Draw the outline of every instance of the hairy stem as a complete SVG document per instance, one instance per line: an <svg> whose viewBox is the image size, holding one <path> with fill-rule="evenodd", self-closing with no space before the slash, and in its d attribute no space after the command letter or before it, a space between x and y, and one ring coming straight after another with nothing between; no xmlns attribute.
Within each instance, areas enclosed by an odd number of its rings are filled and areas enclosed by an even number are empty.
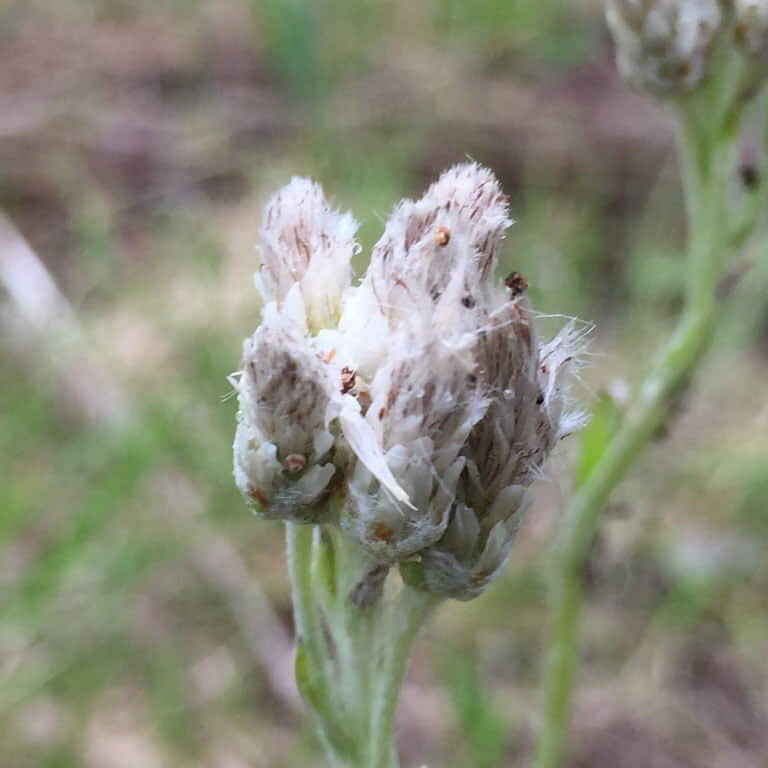
<svg viewBox="0 0 768 768"><path fill-rule="evenodd" d="M439 599L427 593L404 586L397 602L389 617L390 628L385 645L379 647L380 658L374 660L375 671L374 675L371 704L370 741L366 768L397 768L398 764L393 743L394 718L400 690L414 641L421 627Z"/></svg>
<svg viewBox="0 0 768 768"><path fill-rule="evenodd" d="M329 761L334 768L345 768L354 765L354 746L332 716L332 702L329 693L331 678L331 665L330 650L324 637L317 599L313 587L313 543L316 526L286 523L286 547L288 571L292 589L292 598L296 639L295 673L298 688L308 708Z"/></svg>
<svg viewBox="0 0 768 768"><path fill-rule="evenodd" d="M313 672L324 687L326 681L326 661L328 654L325 645L312 591L312 578L311 569L314 526L290 523L286 523L286 540L287 562L291 585L296 637L305 647L308 659L313 666Z"/></svg>
<svg viewBox="0 0 768 768"><path fill-rule="evenodd" d="M603 456L569 504L565 512L554 550L549 655L544 681L543 721L535 764L536 768L557 768L561 763L569 719L583 592L583 573L601 513L612 491L665 420L676 398L686 386L697 364L713 338L719 309L715 294L718 281L722 275L723 256L727 249L726 210L731 143L703 138L691 120L684 117L680 148L689 230L688 267L685 310L677 328L659 356L620 428Z"/></svg>
<svg viewBox="0 0 768 768"><path fill-rule="evenodd" d="M403 585L397 595L380 595L370 604L360 605L350 597L361 580L369 577L377 563L364 553L357 542L349 538L334 525L319 527L287 524L287 547L297 638L296 673L298 685L313 718L330 764L349 768L398 768L392 733L397 700L412 647L418 632L439 598Z"/></svg>

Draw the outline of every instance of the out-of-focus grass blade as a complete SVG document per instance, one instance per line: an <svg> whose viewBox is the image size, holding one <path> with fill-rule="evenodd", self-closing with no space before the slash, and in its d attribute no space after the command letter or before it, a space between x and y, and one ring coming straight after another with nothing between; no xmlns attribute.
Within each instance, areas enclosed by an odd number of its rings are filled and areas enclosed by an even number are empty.
<svg viewBox="0 0 768 768"><path fill-rule="evenodd" d="M251 5L255 18L266 34L268 52L273 66L288 87L296 94L311 101L319 96L324 72L318 60L318 10L311 5L300 0L252 0Z"/></svg>
<svg viewBox="0 0 768 768"><path fill-rule="evenodd" d="M574 485L577 489L585 482L604 454L607 449L611 439L620 425L622 413L613 398L607 394L602 394L596 402L593 407L588 424L581 430L578 457L574 474Z"/></svg>
<svg viewBox="0 0 768 768"><path fill-rule="evenodd" d="M507 726L503 719L493 706L492 699L479 677L472 656L457 650L448 655L443 661L441 675L450 695L462 733L462 739L471 757L471 764L477 768L498 768L504 764L503 757L507 742Z"/></svg>

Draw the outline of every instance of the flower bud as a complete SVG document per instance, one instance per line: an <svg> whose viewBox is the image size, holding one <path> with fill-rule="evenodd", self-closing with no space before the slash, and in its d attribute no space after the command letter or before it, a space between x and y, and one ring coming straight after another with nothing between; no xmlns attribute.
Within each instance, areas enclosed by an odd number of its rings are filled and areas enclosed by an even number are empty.
<svg viewBox="0 0 768 768"><path fill-rule="evenodd" d="M313 331L336 325L341 308L342 293L349 286L351 274L350 260L358 248L354 238L357 224L351 214L334 211L327 202L319 185L307 179L296 178L276 193L266 205L259 240L261 267L254 280L265 302L275 302L280 306L287 306L288 312L301 325L305 324Z"/></svg>
<svg viewBox="0 0 768 768"><path fill-rule="evenodd" d="M341 326L360 372L372 378L369 390L371 401L365 417L371 428L368 441L354 448L360 462L349 482L349 498L342 523L375 555L391 562L408 556L437 541L445 530L465 460L459 455L470 432L489 406L483 393L475 387L477 363L472 353L478 323L482 323L492 292L487 284L495 266L499 241L508 222L505 199L493 174L473 163L449 169L418 202L406 201L397 206L374 250L366 278L345 311ZM369 471L372 455L379 455L407 496L407 502L395 498L376 472ZM371 318L378 331L371 334Z"/></svg>
<svg viewBox="0 0 768 768"><path fill-rule="evenodd" d="M443 173L418 202L404 201L397 206L373 252L368 274L375 294L393 327L408 319L414 302L426 294L434 305L439 303L457 268L474 278L478 286L487 286L497 262L499 244L506 228L512 223L508 216L507 201L496 178L489 170L473 163L456 166Z"/></svg>
<svg viewBox="0 0 768 768"><path fill-rule="evenodd" d="M721 23L721 12L717 0L608 0L606 7L607 21L615 39L617 63L622 76L632 85L663 95L693 89L706 76L714 37Z"/></svg>
<svg viewBox="0 0 768 768"><path fill-rule="evenodd" d="M428 589L462 599L473 598L495 578L505 561L528 502L527 488L540 474L545 460L560 438L580 426L581 415L564 413L568 370L581 341L571 325L550 343L540 348L531 327L527 300L520 295L497 310L478 340L479 385L486 393L490 404L484 416L472 430L463 452L466 466L457 487L457 502L446 535L422 554L423 578Z"/></svg>
<svg viewBox="0 0 768 768"><path fill-rule="evenodd" d="M304 521L318 517L317 505L323 500L335 471L330 455L333 439L326 427L326 414L333 390L328 370L299 333L275 314L267 317L251 338L244 341L242 369L235 382L239 406L234 447L234 475L237 486L254 511L267 518Z"/></svg>
<svg viewBox="0 0 768 768"><path fill-rule="evenodd" d="M420 340L436 331L449 336L474 328L475 316L488 303L491 285L488 279L495 269L500 241L511 221L508 217L507 200L493 174L474 162L450 168L418 201L405 200L398 204L386 225L384 234L374 248L366 277L346 303L340 326L359 371L370 379L387 358L392 334L404 328ZM438 329L440 323L450 327Z"/></svg>
<svg viewBox="0 0 768 768"><path fill-rule="evenodd" d="M464 461L459 455L472 427L485 412L488 403L468 384L474 363L464 350L453 349L436 338L420 345L414 337L408 337L410 344L403 339L392 352L391 360L377 374L370 388L371 402L366 414L371 430L369 443L357 447L358 464L348 482L348 499L341 525L359 538L364 547L382 560L392 562L415 553L440 538L446 527ZM407 497L406 501L398 500L370 469L366 452L383 454L387 466Z"/></svg>
<svg viewBox="0 0 768 768"><path fill-rule="evenodd" d="M511 545L524 506L525 492L565 429L563 380L573 353L569 334L541 349L532 327L524 280L513 273L503 287L493 279L500 240L509 221L505 198L491 173L473 164L451 168L418 202L405 201L397 207L373 255L367 275L357 295L354 312L370 348L376 344L362 318L373 315L382 344L371 356L370 404L364 417L371 428L369 441L354 448L360 463L348 482L348 498L342 522L376 558L392 562L421 558L421 584L428 589L464 599L476 595L498 572ZM369 466L368 454L380 455L410 503L398 502ZM342 322L347 338L356 335L346 307Z"/></svg>

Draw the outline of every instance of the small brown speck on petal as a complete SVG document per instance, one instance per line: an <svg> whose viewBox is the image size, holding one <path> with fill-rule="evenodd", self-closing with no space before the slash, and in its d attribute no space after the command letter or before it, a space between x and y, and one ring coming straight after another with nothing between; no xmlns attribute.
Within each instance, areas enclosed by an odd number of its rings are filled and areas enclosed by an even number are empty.
<svg viewBox="0 0 768 768"><path fill-rule="evenodd" d="M521 273L513 271L505 278L504 283L510 292L512 299L524 293L528 288L528 283Z"/></svg>
<svg viewBox="0 0 768 768"><path fill-rule="evenodd" d="M284 459L283 464L286 470L292 473L300 472L306 465L306 457L301 454L290 454Z"/></svg>
<svg viewBox="0 0 768 768"><path fill-rule="evenodd" d="M442 226L438 226L435 230L434 239L437 244L442 247L446 246L449 243L451 235L449 228Z"/></svg>
<svg viewBox="0 0 768 768"><path fill-rule="evenodd" d="M347 394L354 389L356 381L356 371L348 367L344 367L341 371L341 394Z"/></svg>
<svg viewBox="0 0 768 768"><path fill-rule="evenodd" d="M264 507L268 506L269 502L264 493L260 489L256 488L249 488L247 494L252 500Z"/></svg>

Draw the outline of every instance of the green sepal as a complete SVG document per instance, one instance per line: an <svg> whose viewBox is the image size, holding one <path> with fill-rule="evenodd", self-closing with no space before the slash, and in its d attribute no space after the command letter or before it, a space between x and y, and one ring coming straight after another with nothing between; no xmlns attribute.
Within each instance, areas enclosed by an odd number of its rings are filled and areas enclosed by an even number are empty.
<svg viewBox="0 0 768 768"><path fill-rule="evenodd" d="M329 602L335 601L337 593L337 560L334 540L328 531L321 527L315 542L315 551L313 561L313 577L316 585Z"/></svg>
<svg viewBox="0 0 768 768"><path fill-rule="evenodd" d="M428 591L427 585L422 562L413 560L415 561L409 561L401 562L399 567L401 578L406 585L412 588L424 591Z"/></svg>
<svg viewBox="0 0 768 768"><path fill-rule="evenodd" d="M324 686L318 683L318 675L312 673L312 665L305 646L301 638L297 638L294 661L294 672L297 685L300 694L306 703L317 713L323 713L325 698Z"/></svg>

